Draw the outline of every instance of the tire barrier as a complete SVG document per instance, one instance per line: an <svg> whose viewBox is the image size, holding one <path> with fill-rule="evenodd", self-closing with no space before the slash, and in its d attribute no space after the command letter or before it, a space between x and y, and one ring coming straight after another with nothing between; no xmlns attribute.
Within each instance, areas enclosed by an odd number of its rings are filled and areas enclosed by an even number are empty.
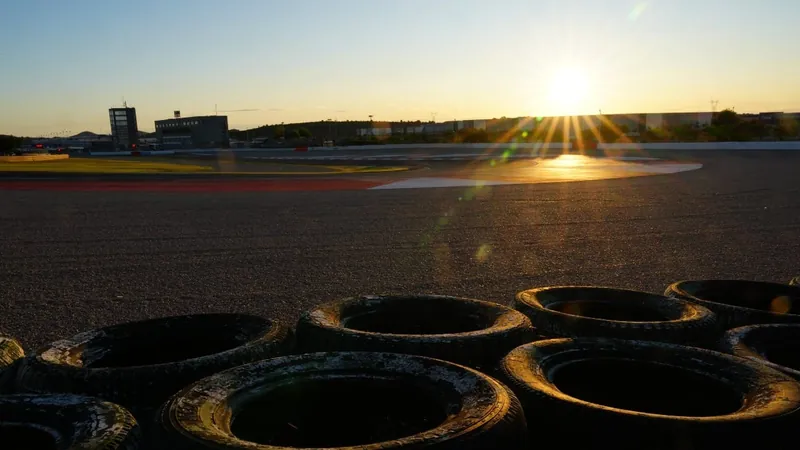
<svg viewBox="0 0 800 450"><path fill-rule="evenodd" d="M800 286L792 286L776 283L739 280L693 280L673 283L666 288L665 295L684 299L704 306L716 313L721 326L725 329L729 329L747 325L770 323L800 323Z"/></svg>
<svg viewBox="0 0 800 450"><path fill-rule="evenodd" d="M722 350L733 355L754 360L778 370L800 381L800 324L763 324L736 328L728 331L722 341Z"/></svg>
<svg viewBox="0 0 800 450"><path fill-rule="evenodd" d="M327 351L369 351L411 354L443 359L476 368L494 368L506 353L517 346L534 339L534 331L528 318L511 308L485 301L456 297L432 295L404 296L365 296L332 301L303 314L297 326L298 349L306 352Z"/></svg>
<svg viewBox="0 0 800 450"><path fill-rule="evenodd" d="M712 342L717 332L715 315L705 307L683 300L638 291L600 287L560 286L539 288L522 291L515 296L512 306L530 318L536 331L544 336L559 337L602 337L669 342L684 344L706 344Z"/></svg>
<svg viewBox="0 0 800 450"><path fill-rule="evenodd" d="M18 366L24 356L24 350L18 341L13 338L0 336L0 394L4 394L12 392L15 378Z"/></svg>
<svg viewBox="0 0 800 450"><path fill-rule="evenodd" d="M32 449L134 450L139 448L140 432L137 424L130 412L115 404L92 398L66 394L56 395L16 395L0 396L0 448L9 449Z"/></svg>
<svg viewBox="0 0 800 450"><path fill-rule="evenodd" d="M526 423L517 398L498 381L472 369L439 360L402 354L347 352L333 352L298 355L257 362L225 371L193 384L174 396L162 409L160 414L165 448L174 449L334 448L366 450L413 449L518 450L526 449Z"/></svg>
<svg viewBox="0 0 800 450"><path fill-rule="evenodd" d="M752 361L702 349L655 342L591 338L568 339L564 338L534 342L513 350L502 362L502 378L520 399L528 421L530 434L540 448L620 449L643 449L724 448L729 449L784 448L795 439L794 432L800 410L800 383L782 373Z"/></svg>
<svg viewBox="0 0 800 450"><path fill-rule="evenodd" d="M48 345L24 359L17 376L17 389L27 393L69 393L95 396L121 405L131 410L146 427L149 420L149 414L173 394L188 384L225 369L247 363L288 353L292 342L290 330L278 322L254 316L241 314L199 314L132 322L89 331Z"/></svg>
<svg viewBox="0 0 800 450"><path fill-rule="evenodd" d="M52 448L48 440L79 429L76 438L105 428L87 422L117 423L123 436L100 448L186 450L220 448L335 447L358 449L423 448L482 449L561 448L602 449L795 448L794 431L800 422L800 362L800 324L773 323L796 320L797 286L752 281L699 281L677 282L666 289L669 297L622 289L566 286L531 289L517 293L512 308L481 300L437 295L362 296L329 302L302 314L297 326L298 354L294 354L294 332L279 322L244 314L200 314L131 322L89 331L50 344L25 357L17 340L0 337L0 385L2 401L22 404L0 403L0 449L10 439L26 441L22 448ZM730 329L719 326L750 321L774 322ZM721 349L734 355L677 344ZM54 405L67 405L63 418ZM21 411L14 424L8 411Z"/></svg>

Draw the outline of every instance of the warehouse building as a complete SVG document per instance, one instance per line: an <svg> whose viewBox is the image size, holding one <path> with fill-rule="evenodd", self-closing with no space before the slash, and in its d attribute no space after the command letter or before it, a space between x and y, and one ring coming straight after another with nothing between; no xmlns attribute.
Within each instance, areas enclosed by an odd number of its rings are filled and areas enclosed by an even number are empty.
<svg viewBox="0 0 800 450"><path fill-rule="evenodd" d="M164 148L183 148L187 149L198 148L227 148L230 143L228 132L228 116L206 116L180 117L180 111L175 111L175 118L155 121L156 136Z"/></svg>

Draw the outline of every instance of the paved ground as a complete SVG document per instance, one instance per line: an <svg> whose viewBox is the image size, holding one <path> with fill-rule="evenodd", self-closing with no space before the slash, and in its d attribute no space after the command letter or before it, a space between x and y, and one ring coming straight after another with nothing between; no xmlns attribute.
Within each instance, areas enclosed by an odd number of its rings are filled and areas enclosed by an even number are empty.
<svg viewBox="0 0 800 450"><path fill-rule="evenodd" d="M123 173L104 173L101 165L93 166L94 158L75 158L87 172L81 173L51 172L46 165L41 170L31 171L40 163L32 163L31 168L22 168L22 172L4 173L0 169L0 190L117 191L143 191L176 192L348 190L359 189L406 189L413 188L486 186L595 180L680 172L700 169L703 165L696 162L648 157L607 157L599 158L570 154L551 157L518 159L504 156L489 160L479 157L455 165L453 161L425 160L374 163L359 163L355 161L324 163L292 162L282 163L236 158L203 158L187 165L187 157L172 159L168 166L196 168L201 170L189 173L130 173L139 163L148 164L157 171L166 166L156 158L144 158L133 160L115 159L110 163L122 163Z"/></svg>
<svg viewBox="0 0 800 450"><path fill-rule="evenodd" d="M389 292L429 292L477 297L505 303L520 289L553 284L600 284L659 291L669 282L684 278L734 277L786 281L800 271L800 183L800 154L786 153L717 153L693 158L705 165L701 170L669 175L569 183L424 189L319 192L185 193L0 191L0 332L17 336L30 348L84 329L135 319L192 312L242 311L294 321L302 310L327 299L362 293Z"/></svg>

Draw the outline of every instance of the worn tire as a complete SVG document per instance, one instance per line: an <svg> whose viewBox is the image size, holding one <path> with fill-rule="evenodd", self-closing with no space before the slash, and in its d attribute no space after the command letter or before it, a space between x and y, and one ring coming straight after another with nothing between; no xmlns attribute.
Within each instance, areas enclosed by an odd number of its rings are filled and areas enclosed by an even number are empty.
<svg viewBox="0 0 800 450"><path fill-rule="evenodd" d="M559 337L601 337L669 342L684 344L706 344L712 342L717 332L715 315L706 308L686 301L638 291L599 287L561 286L539 288L522 291L515 296L512 306L530 318L535 329L544 336Z"/></svg>
<svg viewBox="0 0 800 450"><path fill-rule="evenodd" d="M547 340L524 345L511 352L501 363L502 376L521 401L527 417L531 434L542 448L603 449L607 448L648 449L722 448L731 449L774 448L794 448L795 427L800 409L800 384L784 374L752 361L702 349L650 341L631 341L597 338Z"/></svg>
<svg viewBox="0 0 800 450"><path fill-rule="evenodd" d="M329 302L303 314L297 326L298 348L307 352L330 351L369 351L413 354L447 360L475 368L494 367L506 353L517 346L535 339L530 321L524 315L505 306L485 301L456 297L432 295L404 296L363 296Z"/></svg>
<svg viewBox="0 0 800 450"><path fill-rule="evenodd" d="M162 409L161 416L166 448L183 450L218 449L336 448L357 450L423 449L512 450L527 448L525 419L517 398L498 381L477 371L441 360L402 354L354 352L304 354L262 361L228 370L199 381L176 394Z"/></svg>
<svg viewBox="0 0 800 450"><path fill-rule="evenodd" d="M800 286L791 286L778 283L738 280L694 280L676 282L666 288L665 295L690 301L704 306L716 313L719 321L724 330L747 325L770 323L800 323Z"/></svg>
<svg viewBox="0 0 800 450"><path fill-rule="evenodd" d="M736 328L726 332L722 340L722 350L733 355L754 360L787 374L800 381L800 324L762 324Z"/></svg>
<svg viewBox="0 0 800 450"><path fill-rule="evenodd" d="M14 379L16 375L17 368L21 360L24 356L24 350L18 341L13 338L0 336L0 394L4 394L13 392Z"/></svg>
<svg viewBox="0 0 800 450"><path fill-rule="evenodd" d="M19 449L57 449L106 450L134 450L139 448L140 437L138 426L131 413L118 405L93 398L66 394L55 395L16 395L0 396L0 448Z"/></svg>
<svg viewBox="0 0 800 450"><path fill-rule="evenodd" d="M231 367L283 354L291 349L290 331L280 323L255 316L240 314L199 314L162 318L121 324L81 333L70 338L52 343L24 359L17 376L17 386L20 391L35 393L59 392L81 394L99 397L119 404L131 410L143 423L148 420L140 415L140 411L149 411L158 406L183 387L204 377Z"/></svg>

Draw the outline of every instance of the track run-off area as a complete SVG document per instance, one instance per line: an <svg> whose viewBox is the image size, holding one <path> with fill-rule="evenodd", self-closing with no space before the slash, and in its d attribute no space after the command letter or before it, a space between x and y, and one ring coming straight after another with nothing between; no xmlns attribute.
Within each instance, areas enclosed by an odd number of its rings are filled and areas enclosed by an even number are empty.
<svg viewBox="0 0 800 450"><path fill-rule="evenodd" d="M369 293L434 293L472 297L508 303L517 291L545 285L606 285L661 292L667 284L682 279L738 278L784 282L797 275L800 225L800 153L736 151L637 155L640 159L567 157L374 162L374 166L407 167L397 172L341 173L291 173L293 161L258 161L211 154L191 162L211 161L217 171L237 174L68 174L4 173L0 179L0 298L4 312L0 332L16 336L31 349L58 337L119 322L184 313L220 311L253 313L293 321L303 309L334 298ZM348 166L340 160L306 165ZM241 176L241 167L261 167ZM280 169L260 170L274 163Z"/></svg>
<svg viewBox="0 0 800 450"><path fill-rule="evenodd" d="M198 192L267 191L296 191L470 187L597 180L676 173L700 169L703 164L641 156L593 157L569 154L535 158L525 155L486 155L453 154L436 156L396 155L354 156L350 155L289 157L229 155L201 155L170 158L122 159L114 160L87 158L73 158L69 160L39 163L19 163L0 165L0 189L13 190ZM370 166L363 158L381 162ZM142 166L138 173L137 164Z"/></svg>

